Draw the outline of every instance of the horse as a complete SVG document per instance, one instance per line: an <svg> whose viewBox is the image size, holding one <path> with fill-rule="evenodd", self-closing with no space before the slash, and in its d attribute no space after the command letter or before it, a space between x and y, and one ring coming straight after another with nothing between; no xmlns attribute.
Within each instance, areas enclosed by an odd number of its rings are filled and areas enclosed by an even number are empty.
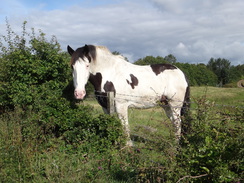
<svg viewBox="0 0 244 183"><path fill-rule="evenodd" d="M130 137L130 130L128 120L128 107L143 108L153 107L161 103L168 117L172 122L175 128L175 132L176 140L179 141L181 134L181 116L186 112L189 107L190 99L190 88L186 76L180 69L173 65L169 64L155 64L143 66L136 65L126 61L124 57L120 55L115 55L110 52L107 47L102 46L86 45L75 50L73 50L68 44L67 50L71 57L70 64L73 70L74 97L79 100L83 100L86 94L85 86L89 80L94 87L96 98L106 114L108 113L106 101L103 100L107 92L114 92L115 111L122 123L127 139L127 145L132 147L133 143Z"/></svg>

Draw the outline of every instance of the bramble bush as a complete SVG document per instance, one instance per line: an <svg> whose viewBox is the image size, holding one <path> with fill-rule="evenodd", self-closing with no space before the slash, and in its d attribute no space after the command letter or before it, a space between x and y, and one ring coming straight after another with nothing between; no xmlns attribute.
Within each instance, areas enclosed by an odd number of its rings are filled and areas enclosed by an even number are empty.
<svg viewBox="0 0 244 183"><path fill-rule="evenodd" d="M191 115L191 127L190 132L186 135L184 137L179 155L178 160L182 167L187 171L190 176L187 178L198 177L197 182L239 182L244 179L244 150L243 152L244 142L243 125L244 114L242 108L230 108L221 106L220 109L211 102L206 99L206 97L196 100L197 106L196 113Z"/></svg>

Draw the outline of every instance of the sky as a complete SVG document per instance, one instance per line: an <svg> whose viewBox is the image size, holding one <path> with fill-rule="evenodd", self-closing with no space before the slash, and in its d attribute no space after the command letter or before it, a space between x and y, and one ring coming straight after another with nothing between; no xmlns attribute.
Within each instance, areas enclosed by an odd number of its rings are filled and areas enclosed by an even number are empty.
<svg viewBox="0 0 244 183"><path fill-rule="evenodd" d="M210 58L224 58L230 60L232 65L244 64L244 0L9 0L1 2L0 10L0 35L6 35L6 17L14 32L21 33L23 21L27 21L27 30L31 32L31 28L37 30L41 29L49 39L54 34L65 52L68 44L75 49L86 44L102 45L107 47L111 51L118 51L132 62L137 60L146 56L159 56L164 57L172 53L176 57L178 62L199 63L207 64Z"/></svg>

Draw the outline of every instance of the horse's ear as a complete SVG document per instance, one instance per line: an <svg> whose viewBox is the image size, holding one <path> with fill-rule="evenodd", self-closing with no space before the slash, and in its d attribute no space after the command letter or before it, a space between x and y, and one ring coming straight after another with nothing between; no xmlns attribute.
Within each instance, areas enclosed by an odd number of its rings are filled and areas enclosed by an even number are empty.
<svg viewBox="0 0 244 183"><path fill-rule="evenodd" d="M67 49L68 53L72 56L72 55L74 52L74 51L68 44Z"/></svg>
<svg viewBox="0 0 244 183"><path fill-rule="evenodd" d="M86 55L87 56L89 52L89 46L85 44L84 49L84 55Z"/></svg>

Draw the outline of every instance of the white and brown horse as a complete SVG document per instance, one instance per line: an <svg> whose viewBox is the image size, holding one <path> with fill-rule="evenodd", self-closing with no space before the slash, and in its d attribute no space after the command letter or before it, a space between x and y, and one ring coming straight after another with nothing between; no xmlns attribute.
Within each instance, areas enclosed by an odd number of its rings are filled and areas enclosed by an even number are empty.
<svg viewBox="0 0 244 183"><path fill-rule="evenodd" d="M107 104L102 99L105 93L111 91L115 92L115 109L121 121L128 138L127 145L132 145L130 138L130 133L128 121L128 107L145 108L156 106L160 102L162 103L167 115L173 123L176 129L175 134L177 139L179 139L181 134L181 119L180 117L187 107L189 107L189 85L183 72L175 66L168 64L159 64L144 66L140 66L129 63L121 55L113 55L106 47L100 46L86 45L83 47L79 48L75 51L69 46L66 48L71 56L71 65L73 69L74 95L76 99L83 99L86 94L85 86L89 80L93 84L98 101L106 113Z"/></svg>

